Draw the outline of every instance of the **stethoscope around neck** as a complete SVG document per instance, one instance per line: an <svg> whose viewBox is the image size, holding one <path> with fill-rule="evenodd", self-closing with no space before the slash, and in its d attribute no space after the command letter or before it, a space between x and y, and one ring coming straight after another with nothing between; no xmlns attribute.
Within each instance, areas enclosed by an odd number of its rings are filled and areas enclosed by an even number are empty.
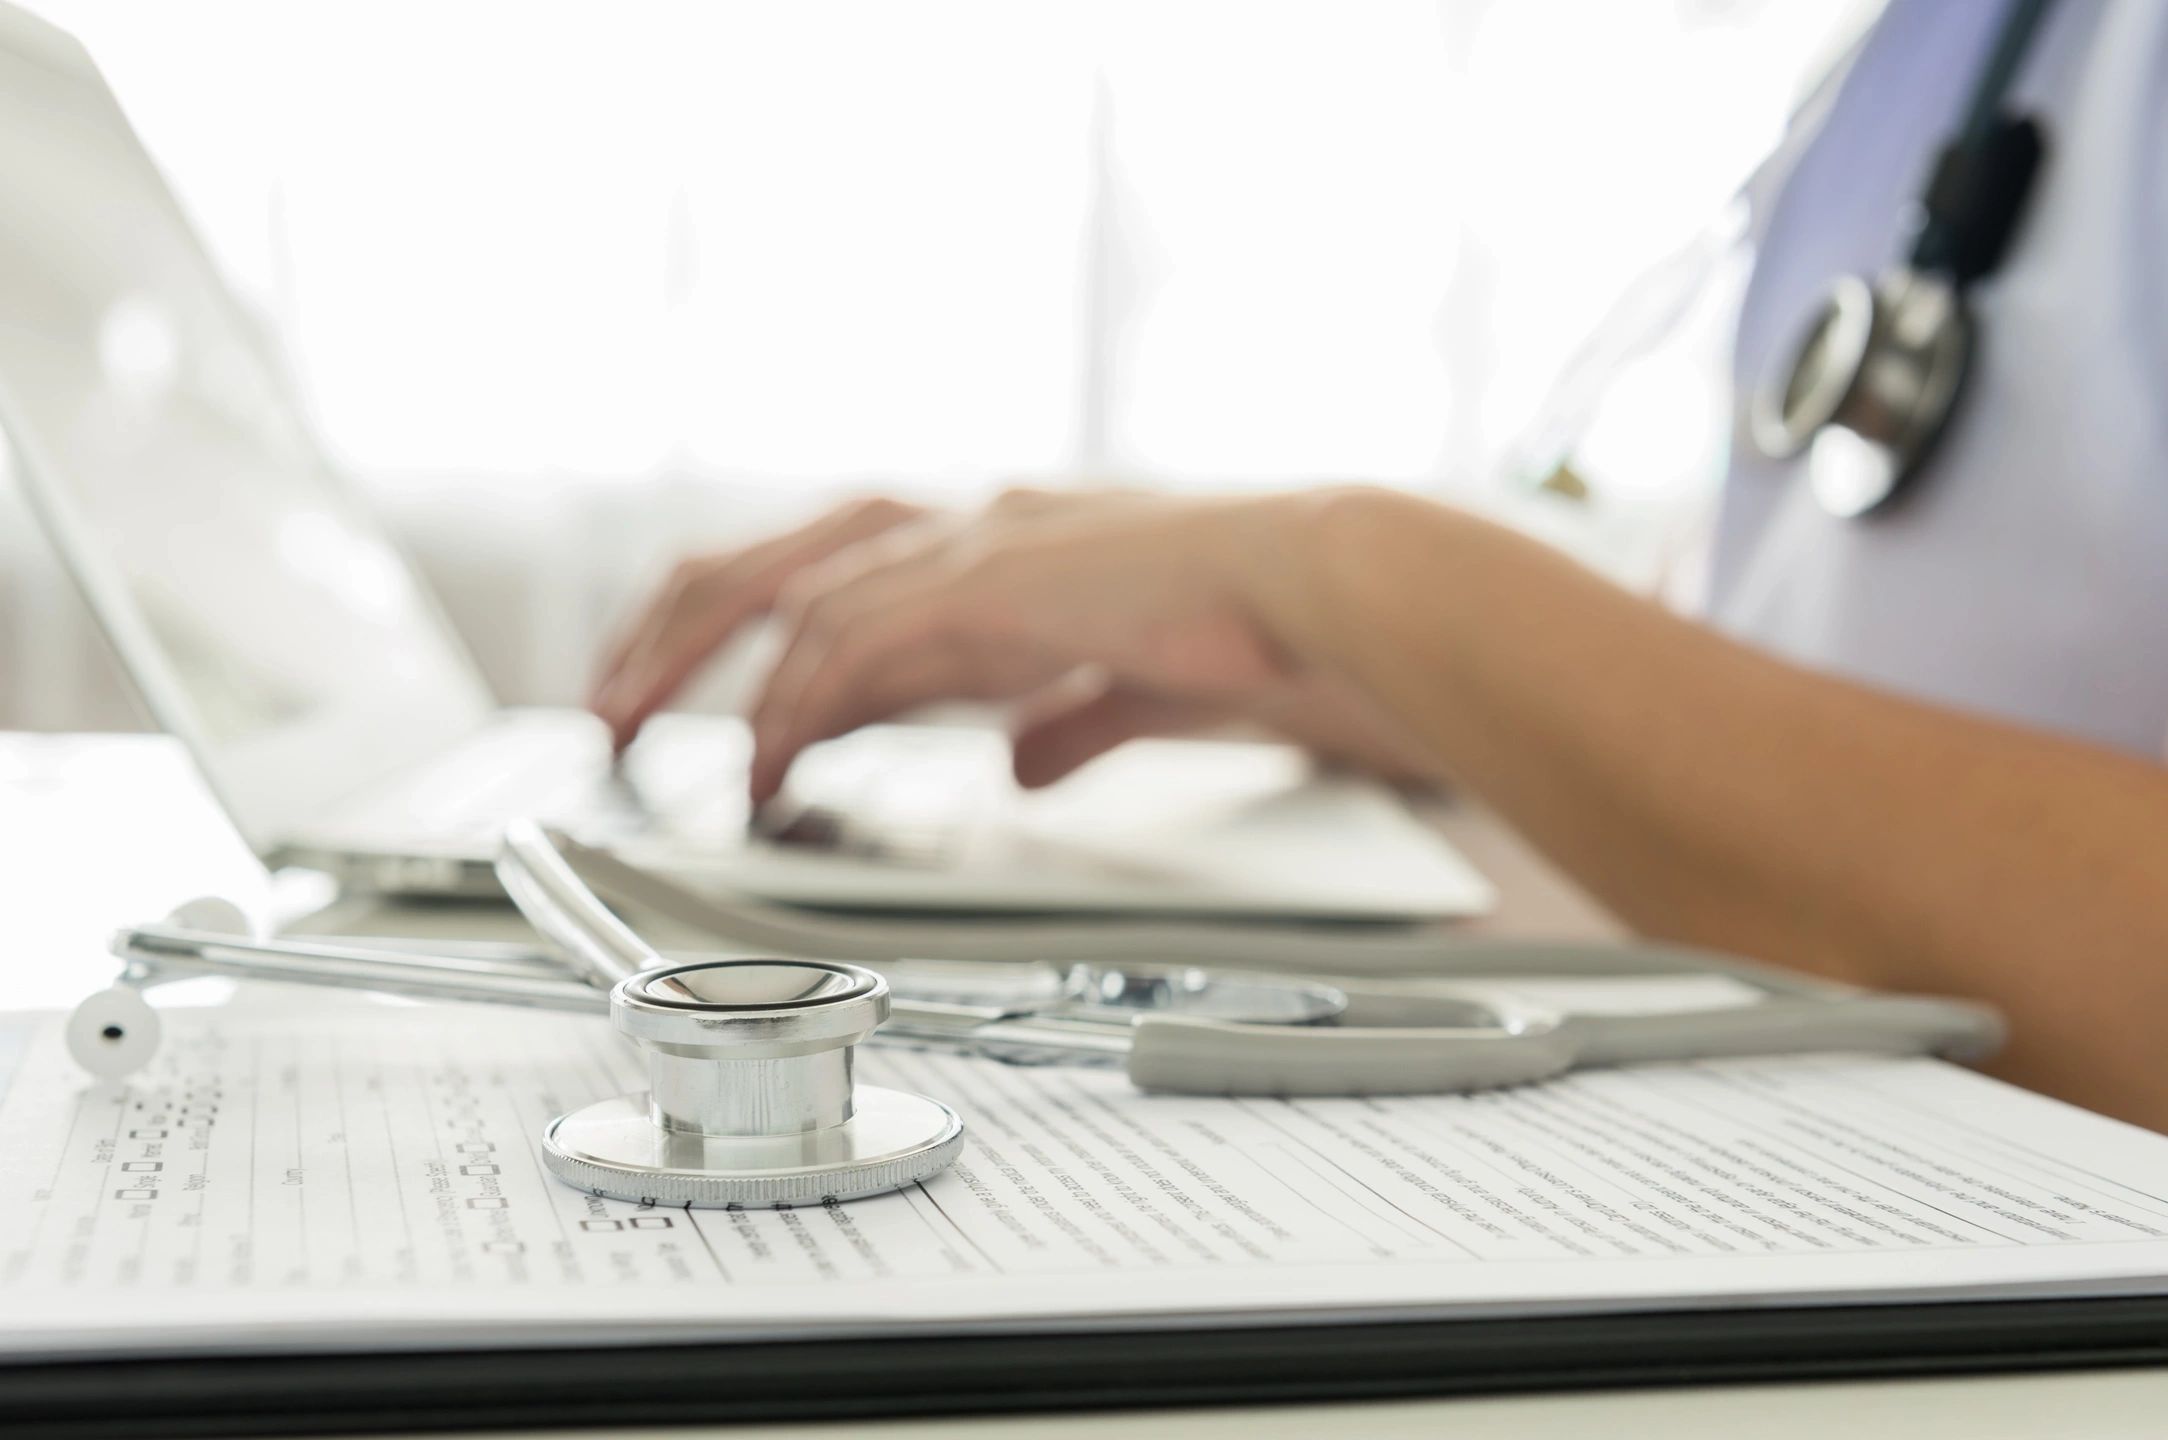
<svg viewBox="0 0 2168 1440"><path fill-rule="evenodd" d="M2046 149L2040 128L2031 118L2007 115L2003 104L2052 0L2013 0L1974 84L1961 128L1941 150L1916 212L1908 258L1873 281L1840 276L1795 345L1783 354L1753 396L1749 425L1756 445L1772 459L1802 459L1815 500L1834 516L1859 519L1898 500L1925 469L1957 408L1977 344L1977 322L1967 297L1970 287L1996 270L2010 245Z"/></svg>

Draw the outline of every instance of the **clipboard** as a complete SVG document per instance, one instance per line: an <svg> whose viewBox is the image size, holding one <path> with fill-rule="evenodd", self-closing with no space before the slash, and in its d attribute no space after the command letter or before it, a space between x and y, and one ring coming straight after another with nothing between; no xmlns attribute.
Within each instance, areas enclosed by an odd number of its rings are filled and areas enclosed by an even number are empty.
<svg viewBox="0 0 2168 1440"><path fill-rule="evenodd" d="M2168 1295L1685 1311L1578 1316L1194 1329L1118 1328L1075 1332L922 1335L587 1348L570 1362L561 1347L0 1362L0 1431L20 1437L367 1433L371 1431L770 1422L1479 1395L1516 1392L2126 1367L2168 1364Z"/></svg>
<svg viewBox="0 0 2168 1440"><path fill-rule="evenodd" d="M285 1012L176 1012L158 1070L127 1091L87 1087L66 1056L57 1016L21 1020L0 1123L0 1276L0 1435L363 1433L369 1430L750 1421L1367 1398L2168 1363L2168 1141L1934 1061L1828 1056L1607 1072L1491 1096L1288 1102L1140 1096L1116 1073L898 1054L877 1061L917 1088L968 1097L980 1137L954 1173L885 1200L796 1211L680 1212L581 1195L533 1163L534 1120L628 1060L582 1019L408 1007L294 1026ZM1761 1200L1722 1178L1760 1165Z"/></svg>

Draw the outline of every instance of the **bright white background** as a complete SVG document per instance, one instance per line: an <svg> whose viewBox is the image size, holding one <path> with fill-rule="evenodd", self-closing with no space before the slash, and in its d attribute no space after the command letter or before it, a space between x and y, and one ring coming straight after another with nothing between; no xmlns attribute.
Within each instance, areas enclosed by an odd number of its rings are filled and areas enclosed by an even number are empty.
<svg viewBox="0 0 2168 1440"><path fill-rule="evenodd" d="M1866 8L1865 0L1411 0L1112 3L513 3L509 0L28 0L87 44L238 288L286 345L327 446L392 515L509 698L574 697L596 644L660 556L762 527L838 492L888 485L964 498L1009 474L1086 473L1187 485L1372 478L1497 506L1513 493L1514 445L1563 359L1632 277L1706 230ZM1712 485L1728 412L1708 344L1630 374L1605 444L1601 502L1580 516L1537 518L1628 573ZM129 710L17 508L0 509L0 722L69 727L127 723Z"/></svg>

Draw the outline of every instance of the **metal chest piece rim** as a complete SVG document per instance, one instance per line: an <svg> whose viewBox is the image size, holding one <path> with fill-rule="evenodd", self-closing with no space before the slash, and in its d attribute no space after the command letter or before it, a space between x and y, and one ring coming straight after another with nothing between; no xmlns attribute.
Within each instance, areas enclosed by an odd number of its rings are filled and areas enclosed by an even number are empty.
<svg viewBox="0 0 2168 1440"><path fill-rule="evenodd" d="M840 1202L885 1193L934 1177L950 1164L963 1145L964 1125L952 1108L925 1096L853 1082L853 1050L888 1017L887 983L871 970L838 963L754 958L664 966L629 977L611 990L612 1023L645 1049L651 1087L560 1115L543 1133L544 1164L557 1179L587 1193L662 1207L773 1208Z"/></svg>

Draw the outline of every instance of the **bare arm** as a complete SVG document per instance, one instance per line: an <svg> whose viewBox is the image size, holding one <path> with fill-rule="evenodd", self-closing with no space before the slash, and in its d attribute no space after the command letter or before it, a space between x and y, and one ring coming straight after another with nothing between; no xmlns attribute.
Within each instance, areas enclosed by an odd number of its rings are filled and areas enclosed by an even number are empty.
<svg viewBox="0 0 2168 1440"><path fill-rule="evenodd" d="M2168 1016L2168 770L2142 761L1891 697L1783 664L1623 593L1543 546L1409 497L1357 490L1318 500L1297 589L1263 585L1306 651L1345 669L1522 830L1636 928L1867 984L1979 996L2013 1017L2013 1042L2000 1068L2009 1078L2139 1122L2168 1129L2168 1059L2159 1040Z"/></svg>
<svg viewBox="0 0 2168 1440"><path fill-rule="evenodd" d="M1535 542L1438 505L1387 491L1345 490L1273 497L1009 496L975 516L893 532L799 572L774 592L789 638L755 711L754 799L769 795L805 745L929 701L964 696L1027 701L1017 756L1020 777L1039 784L1176 715L1278 717L1283 734L1315 727L1418 774L1444 769L1475 790L1637 928L1875 986L1973 996L2000 1005L2014 1024L2005 1075L2129 1119L2168 1129L2168 1070L2157 1035L2168 1020L2168 768L1873 692L1781 663L1630 596ZM667 635L705 624L698 605L687 620L646 627Z"/></svg>

